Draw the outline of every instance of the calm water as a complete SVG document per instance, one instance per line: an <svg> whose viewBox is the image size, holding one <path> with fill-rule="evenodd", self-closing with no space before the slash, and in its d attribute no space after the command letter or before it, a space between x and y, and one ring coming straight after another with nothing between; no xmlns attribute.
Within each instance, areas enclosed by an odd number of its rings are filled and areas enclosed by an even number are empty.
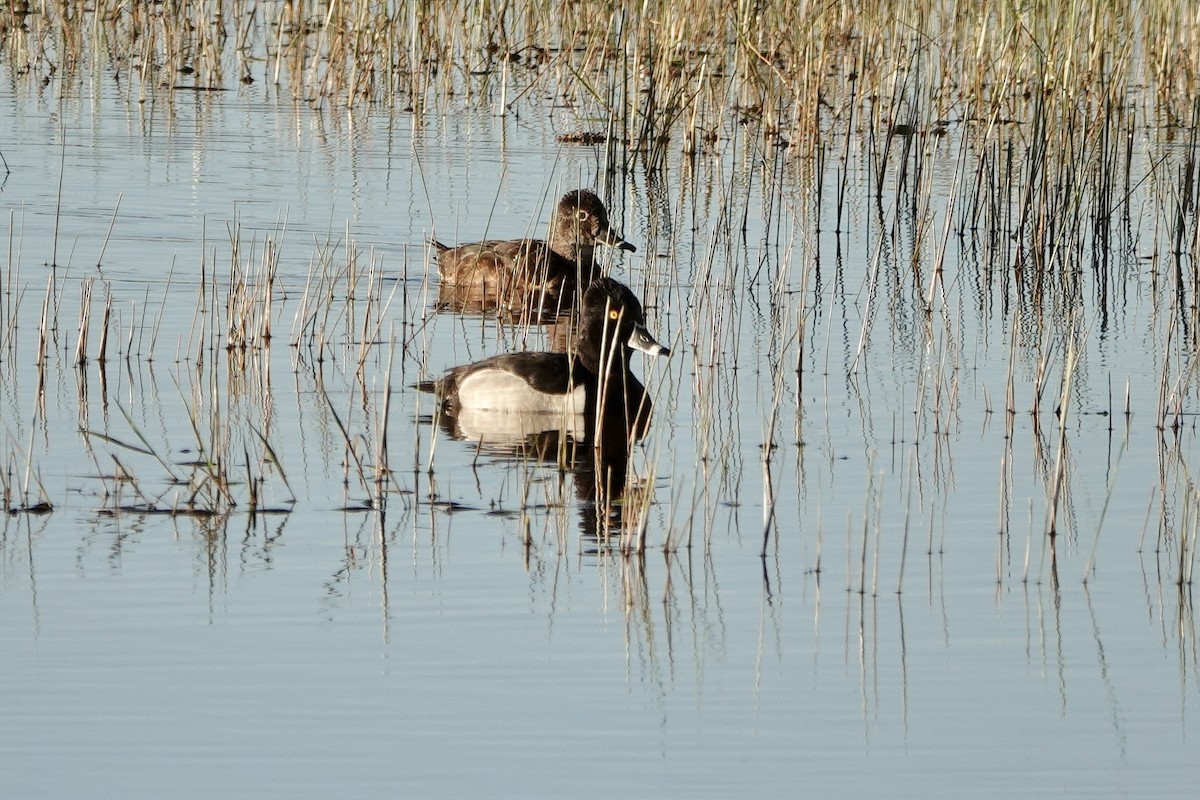
<svg viewBox="0 0 1200 800"><path fill-rule="evenodd" d="M0 148L12 172L0 184L5 239L0 397L6 487L37 499L39 480L54 513L8 515L0 524L0 783L5 797L378 796L744 796L806 789L815 796L1192 796L1200 771L1194 752L1200 669L1191 597L1175 580L1195 559L1194 426L1160 432L1157 399L1165 361L1189 415L1188 345L1155 295L1166 281L1152 221L1133 220L1135 268L1102 281L1085 268L1076 323L1036 322L1007 306L1015 290L987 283L973 242L951 238L931 314L923 310L931 273L910 274L915 219L893 190L875 207L864 153L826 165L829 184L847 174L849 204L838 235L835 209L785 166L781 182L763 181L787 156L738 141L664 176L626 175L614 186L613 225L640 249L616 259L614 271L648 301L651 327L674 354L636 366L657 399L653 428L634 459L635 483L650 490L644 559L597 551L571 476L550 465L480 452L437 431L413 382L496 351L546 347L544 332L432 312L436 283L423 242L542 232L554 197L575 186L604 186L598 152L554 142L573 119L459 112L420 122L401 114L315 112L252 92L190 95L140 107L104 93L55 101L7 83L0 93ZM233 263L257 277L270 246L278 251L272 347L241 364L225 357L223 323ZM173 507L199 447L232 453L239 509L219 519L120 510L148 499ZM387 436L396 483L382 511L360 511L373 492L355 475L342 430L373 460L389 373L393 390ZM959 155L960 129L930 150L935 241L915 245L922 264L934 256ZM89 352L94 360L105 294L114 300L109 362L73 368L82 286L94 276ZM58 306L40 405L35 351L45 296ZM245 514L247 460L264 479L261 504L293 514ZM1058 463L1064 464L1053 562L1044 536ZM1067 365L1074 365L1063 439L1054 413ZM762 446L769 441L774 516L769 518ZM1048 365L1042 407L1031 414L1042 358ZM1016 415L1004 414L1011 358Z"/></svg>

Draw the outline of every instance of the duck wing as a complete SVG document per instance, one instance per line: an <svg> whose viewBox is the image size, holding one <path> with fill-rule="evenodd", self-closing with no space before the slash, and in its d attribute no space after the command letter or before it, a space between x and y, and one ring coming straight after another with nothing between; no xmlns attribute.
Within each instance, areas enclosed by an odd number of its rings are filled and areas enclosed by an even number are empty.
<svg viewBox="0 0 1200 800"><path fill-rule="evenodd" d="M555 275L560 268L556 255L543 240L521 239L517 240L489 240L467 244L439 251L438 258L439 275L446 282L476 282L489 279L498 283L510 277L519 277L523 282L542 274Z"/></svg>

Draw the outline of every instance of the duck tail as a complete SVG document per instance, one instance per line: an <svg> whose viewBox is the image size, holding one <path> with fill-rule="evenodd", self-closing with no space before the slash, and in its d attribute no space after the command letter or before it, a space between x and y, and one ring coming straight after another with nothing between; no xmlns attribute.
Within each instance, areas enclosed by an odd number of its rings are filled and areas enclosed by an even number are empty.
<svg viewBox="0 0 1200 800"><path fill-rule="evenodd" d="M451 249L451 247L430 236L427 241L427 242L439 252L444 252Z"/></svg>

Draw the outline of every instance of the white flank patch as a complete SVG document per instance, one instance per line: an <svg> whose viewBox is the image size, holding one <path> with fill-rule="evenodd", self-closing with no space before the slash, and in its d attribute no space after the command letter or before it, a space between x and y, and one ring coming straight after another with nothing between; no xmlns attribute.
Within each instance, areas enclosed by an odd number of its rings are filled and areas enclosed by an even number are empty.
<svg viewBox="0 0 1200 800"><path fill-rule="evenodd" d="M564 395L543 393L534 389L522 378L504 370L486 369L473 372L458 380L458 397L460 406L465 409L520 413L569 415L582 414L585 408L586 398L585 388L581 385L575 387L573 391Z"/></svg>

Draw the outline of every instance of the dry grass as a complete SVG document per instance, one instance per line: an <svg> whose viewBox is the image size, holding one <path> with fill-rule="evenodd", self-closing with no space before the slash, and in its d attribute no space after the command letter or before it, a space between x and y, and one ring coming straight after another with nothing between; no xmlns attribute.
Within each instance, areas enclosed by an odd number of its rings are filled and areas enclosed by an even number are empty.
<svg viewBox="0 0 1200 800"><path fill-rule="evenodd" d="M842 382L861 422L867 462L883 459L869 410L881 351L902 342L915 357L892 436L903 468L887 481L870 467L855 485L866 487L853 548L857 592L877 592L882 550L926 526L931 554L940 550L939 505L953 488L963 403L971 393L969 329L997 336L1008 356L1004 387L984 387L985 406L1004 412L998 516L1002 561L1012 531L1015 473L1038 477L1044 539L1073 535L1071 470L1078 437L1075 387L1088 381L1086 323L1100 334L1133 291L1148 296L1158 385L1154 427L1179 433L1200 387L1197 193L1200 179L1200 22L1192 1L1163 0L1137 6L1075 2L1018 6L979 2L805 3L659 3L559 2L400 4L370 2L154 3L11 2L0 16L0 51L22 94L43 95L108 82L129 103L170 103L179 93L218 90L309 104L321 110L365 109L426 119L468 107L514 110L568 108L563 136L600 149L608 180L645 181L647 231L674 271L642 275L637 287L685 347L659 375L691 406L656 405L657 427L684 414L695 449L681 460L656 426L644 479L627 494L620 550L642 553L655 511L655 477L672 480L664 549L708 548L748 485L762 475L762 554L780 544L776 505L807 490L802 432L814 425L805 402ZM162 459L185 504L225 513L234 507L260 508L274 478L291 495L273 443L269 358L286 338L294 371L310 380L343 470L347 508L379 507L400 491L388 447L393 387L428 369L428 289L410 298L407 279L387 290L378 258L349 239L315 244L303 286L281 286L279 267L286 223L265 241L246 241L233 221L225 254L205 246L192 328L177 351L195 372L182 380L198 461L185 476ZM83 370L103 363L115 301L107 284L99 335L92 336L92 283L83 283L73 362ZM22 289L10 216L8 264L0 288L0 358L15 353ZM32 352L41 372L55 346L64 291L50 277ZM145 360L152 360L162 306L132 311L128 330L154 330ZM843 247L866 240L866 278L846 281ZM1159 496L1166 505L1189 480L1186 455L1177 455ZM1177 574L1191 576L1196 529L1187 526L1177 540ZM887 539L884 493L903 498L903 535ZM1022 413L1034 421L1029 455L1012 445ZM746 353L747 327L766 328L760 352ZM762 451L750 467L741 444L756 436ZM780 485L789 451L799 486ZM34 475L26 448L6 459ZM421 462L420 424L415 424L410 462ZM748 379L759 386L752 408L739 391ZM123 489L134 467L114 460ZM334 377L350 387L345 394L325 390ZM4 494L15 497L22 482L8 479ZM1096 308L1097 319L1079 320L1081 307ZM229 407L230 395L256 415ZM1164 506L1162 531L1175 524Z"/></svg>
<svg viewBox="0 0 1200 800"><path fill-rule="evenodd" d="M1046 138L1066 126L1085 127L1139 104L1172 124L1187 123L1200 81L1200 20L1188 0L1158 0L1137 7L1078 1L1022 7L982 2L798 3L778 1L733 4L699 0L659 4L580 2L385 4L369 1L268 3L200 2L125 3L113 0L11 3L0 19L0 52L29 82L65 85L87 74L114 82L132 99L145 101L166 92L234 89L260 82L282 96L326 106L380 105L421 114L461 102L507 110L548 100L575 107L584 130L600 134L625 156L660 164L671 147L700 153L730 135L730 125L752 123L759 136L813 154L835 121L871 127L886 149L889 130L936 136L950 122L968 120L987 126L1043 121Z"/></svg>

